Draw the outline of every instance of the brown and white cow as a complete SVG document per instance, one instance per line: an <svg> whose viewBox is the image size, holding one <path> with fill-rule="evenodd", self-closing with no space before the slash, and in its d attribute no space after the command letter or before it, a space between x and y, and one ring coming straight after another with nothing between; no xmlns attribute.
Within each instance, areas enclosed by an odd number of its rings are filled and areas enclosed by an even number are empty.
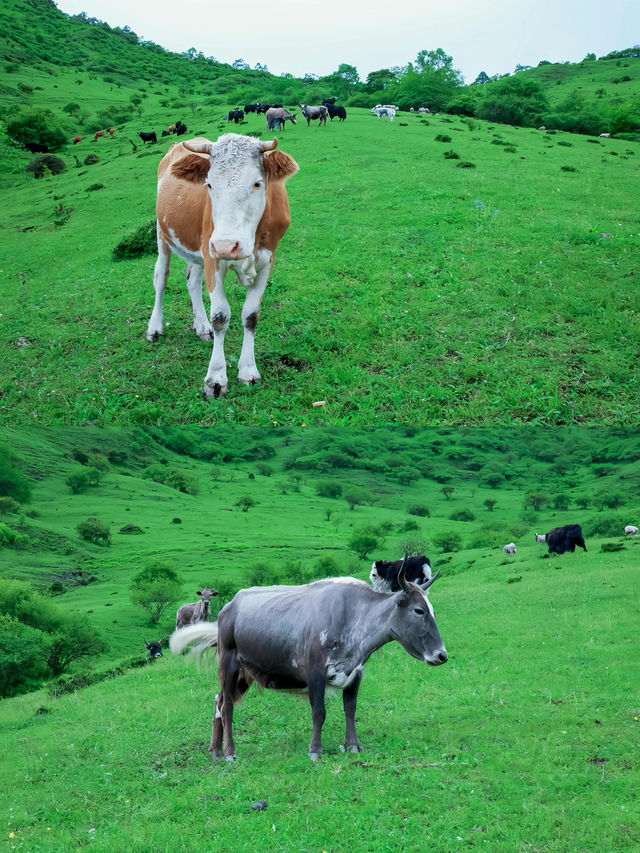
<svg viewBox="0 0 640 853"><path fill-rule="evenodd" d="M298 165L287 153L276 151L277 139L267 142L252 137L228 133L221 136L215 142L199 137L173 145L161 161L158 171L157 222L158 256L154 273L155 303L145 336L151 342L163 334L162 299L167 280L171 253L175 253L186 262L186 277L194 314L193 327L201 340L214 339L213 351L204 383L205 397L217 397L226 394L228 386L224 348L224 339L230 318L230 309L224 289L224 279L228 269L233 269L247 292L241 315L244 332L242 348L238 364L238 379L247 385L260 380L254 353L254 338L262 297L274 264L276 247L290 224L289 206L284 180L298 171ZM211 310L209 322L202 301L203 273L210 294Z"/></svg>

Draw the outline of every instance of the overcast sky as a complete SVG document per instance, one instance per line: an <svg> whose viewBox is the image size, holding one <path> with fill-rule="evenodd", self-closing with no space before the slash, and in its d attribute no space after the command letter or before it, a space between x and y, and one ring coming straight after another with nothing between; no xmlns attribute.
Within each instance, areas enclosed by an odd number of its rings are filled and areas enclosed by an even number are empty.
<svg viewBox="0 0 640 853"><path fill-rule="evenodd" d="M362 80L373 70L407 64L423 49L444 48L469 84L481 70L491 75L512 72L517 64L536 65L542 60L576 62L592 51L598 56L640 43L640 0L394 0L384 5L371 0L324 0L310 5L299 0L229 0L223 3L211 0L56 0L59 9L72 15L83 11L114 26L130 26L141 38L153 41L172 51L182 52L192 47L225 63L242 58L252 67L261 62L274 74L289 72L298 78L310 73L325 75L335 71L342 62L356 66Z"/></svg>

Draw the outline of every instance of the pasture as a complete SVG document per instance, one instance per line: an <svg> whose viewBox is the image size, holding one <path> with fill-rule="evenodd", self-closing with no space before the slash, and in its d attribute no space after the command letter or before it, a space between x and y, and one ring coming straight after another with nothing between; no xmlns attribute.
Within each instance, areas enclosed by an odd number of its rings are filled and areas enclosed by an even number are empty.
<svg viewBox="0 0 640 853"><path fill-rule="evenodd" d="M100 580L55 598L61 607L83 614L109 639L110 651L95 663L98 669L144 653L142 641L172 630L172 611L154 629L127 599L128 580L147 558L173 559L184 577L184 600L193 600L194 585L236 583L302 568L318 576L331 554L334 572L367 576L371 559L358 559L347 547L355 527L391 523L374 556L395 556L406 533L422 537L434 566L443 572L430 593L450 661L430 671L393 643L376 653L366 666L357 715L364 752L344 755L341 701L330 701L324 731L325 756L314 765L306 755L310 732L309 709L304 699L251 690L236 713L237 762L212 764L207 753L216 671L198 670L167 652L155 663L69 694L54 697L46 688L0 702L0 743L7 760L0 769L7 849L50 851L75 847L102 850L412 850L633 851L640 842L638 814L637 573L640 568L640 540L618 534L618 519L637 520L637 435L612 430L252 430L220 432L219 455L212 464L207 430L10 429L6 432L34 486L28 514L20 523L31 539L26 550L1 549L2 573L30 579L44 589L60 567L89 568ZM589 551L548 558L532 534L568 520L581 520ZM119 451L99 485L74 496L63 483L76 466L74 452L111 454ZM153 464L183 470L198 482L198 494L184 494L143 477ZM112 544L103 548L80 541L74 527L86 515L97 515L111 526ZM344 499L318 496L318 482L327 480L368 490L371 502L349 509ZM527 508L525 495L542 489L552 498L556 485L569 495L567 510ZM460 534L459 547L445 553L433 543L442 530ZM433 466L410 484L399 482L402 471L421 462ZM615 511L596 508L604 489L622 499ZM250 487L259 503L244 513L234 503ZM509 478L491 488L481 482L498 464ZM138 524L144 534L127 537L116 532L125 522ZM412 516L407 507L418 502L429 507L429 516ZM499 546L513 538L518 554L506 558ZM607 536L593 532L607 518L614 526ZM451 520L462 508L472 512L474 519ZM250 808L261 799L268 803L265 812ZM336 464L347 455L353 461L349 469ZM402 532L412 518L418 527Z"/></svg>
<svg viewBox="0 0 640 853"><path fill-rule="evenodd" d="M143 336L153 303L153 255L115 262L113 247L154 218L156 167L172 138L144 146L135 134L141 129L159 131L179 116L150 96L141 117L117 128L114 138L84 139L63 154L68 171L41 179L3 174L0 225L5 233L0 341L5 365L0 383L0 422L40 424L151 424L370 425L379 423L481 425L521 423L633 425L638 421L638 398L634 372L638 335L637 289L638 221L629 190L638 183L638 143L493 125L460 117L399 113L394 123L374 118L367 110L349 108L347 121L319 127L300 122L279 135L279 146L297 160L301 171L287 183L293 221L279 248L274 273L265 295L256 335L256 355L263 385L246 388L234 380L241 341L240 309L244 294L230 275L226 281L232 315L225 346L231 382L226 399L203 402L200 392L212 345L195 338L182 261L174 257L165 303L165 337L150 345ZM264 116L251 116L237 127L220 120L229 105L207 107L194 101L181 115L191 132L215 139L221 132L264 133ZM64 101L77 77L60 70L55 97ZM83 95L107 98L106 87L88 75ZM83 165L91 152L100 158L94 165ZM52 82L40 73L43 89Z"/></svg>

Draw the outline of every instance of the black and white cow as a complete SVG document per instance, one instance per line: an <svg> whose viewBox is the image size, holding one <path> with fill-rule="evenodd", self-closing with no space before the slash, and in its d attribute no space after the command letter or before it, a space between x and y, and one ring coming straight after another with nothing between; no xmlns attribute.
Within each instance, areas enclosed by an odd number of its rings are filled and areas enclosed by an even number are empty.
<svg viewBox="0 0 640 853"><path fill-rule="evenodd" d="M548 546L548 553L553 553L562 554L567 551L574 552L577 545L583 548L585 552L587 551L580 524L571 524L555 528L543 535L535 533L535 540L539 543L546 543Z"/></svg>
<svg viewBox="0 0 640 853"><path fill-rule="evenodd" d="M369 578L374 590L384 592L395 592L399 590L398 575L404 560L400 559L395 561L378 560L373 563ZM405 574L407 581L415 583L422 587L426 584L430 584L433 578L431 565L428 557L424 555L413 555L406 557Z"/></svg>
<svg viewBox="0 0 640 853"><path fill-rule="evenodd" d="M159 641L150 643L145 640L144 642L147 649L147 661L150 662L155 659L162 657L162 643Z"/></svg>

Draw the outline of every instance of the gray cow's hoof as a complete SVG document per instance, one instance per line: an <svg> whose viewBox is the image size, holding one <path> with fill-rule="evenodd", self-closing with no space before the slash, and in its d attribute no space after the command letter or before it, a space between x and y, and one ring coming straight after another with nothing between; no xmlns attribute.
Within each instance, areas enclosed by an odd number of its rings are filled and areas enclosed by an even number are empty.
<svg viewBox="0 0 640 853"><path fill-rule="evenodd" d="M148 342L158 342L159 338L163 336L163 331L153 330L154 331L146 330L145 337Z"/></svg>
<svg viewBox="0 0 640 853"><path fill-rule="evenodd" d="M215 383L211 386L205 382L203 389L203 398L207 399L223 397L227 394L228 386L227 384L222 385L218 383Z"/></svg>

